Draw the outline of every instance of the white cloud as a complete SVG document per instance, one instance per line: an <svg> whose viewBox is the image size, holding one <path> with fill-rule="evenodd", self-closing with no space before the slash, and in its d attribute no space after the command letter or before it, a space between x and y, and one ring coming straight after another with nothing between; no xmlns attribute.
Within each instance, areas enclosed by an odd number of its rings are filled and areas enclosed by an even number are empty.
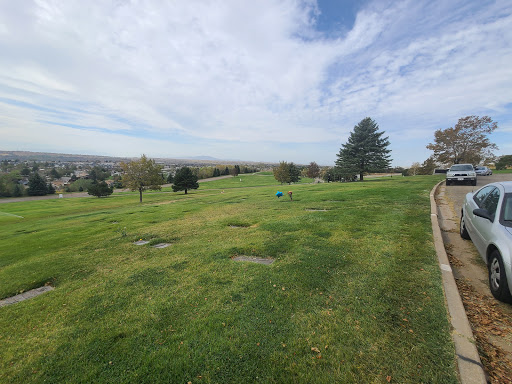
<svg viewBox="0 0 512 384"><path fill-rule="evenodd" d="M294 162L333 161L340 144L354 125L366 116L372 116L394 141L405 142L422 154L435 129L453 125L459 117L470 114L488 114L507 123L511 121L512 57L512 6L505 1L475 3L432 1L375 2L360 10L353 26L342 38L328 39L315 30L315 16L318 11L315 1L200 1L174 2L146 0L131 2L37 0L33 2L7 2L0 4L0 43L3 53L0 57L0 131L6 142L21 145L43 132L61 139L63 149L74 145L83 152L111 151L111 147L97 144L98 137L120 144L120 148L139 148L149 155L157 148L179 151L178 155L214 155L206 151L232 152L234 158L244 158L253 152L256 160L279 159L286 145L296 143ZM411 158L415 152L404 151L402 156L398 147L392 157L403 163L425 160ZM97 128L94 132L63 127L47 122ZM1 103L1 98L20 101L40 108ZM195 146L182 145L183 140L201 142ZM252 147L267 148L269 152L247 150ZM293 144L290 149L287 155L294 156ZM303 153L306 142L311 152ZM327 147L334 149L330 155L325 153ZM24 133L24 138L12 131Z"/></svg>

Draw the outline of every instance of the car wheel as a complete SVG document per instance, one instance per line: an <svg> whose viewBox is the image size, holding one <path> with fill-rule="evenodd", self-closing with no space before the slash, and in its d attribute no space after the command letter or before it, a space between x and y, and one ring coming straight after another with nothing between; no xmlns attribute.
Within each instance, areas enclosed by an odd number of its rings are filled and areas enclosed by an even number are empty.
<svg viewBox="0 0 512 384"><path fill-rule="evenodd" d="M477 184L477 180L473 180L472 183L473 186L476 186Z"/></svg>
<svg viewBox="0 0 512 384"><path fill-rule="evenodd" d="M495 249L490 256L488 265L489 277L489 284L491 292L495 298L503 302L512 303L512 296L509 290L507 280L506 274L501 256L499 252Z"/></svg>
<svg viewBox="0 0 512 384"><path fill-rule="evenodd" d="M464 216L462 216L460 222L460 237L466 240L470 240L470 236L468 232L467 231L465 224Z"/></svg>
<svg viewBox="0 0 512 384"><path fill-rule="evenodd" d="M451 181L447 180L446 181L446 186L450 186L451 185Z"/></svg>

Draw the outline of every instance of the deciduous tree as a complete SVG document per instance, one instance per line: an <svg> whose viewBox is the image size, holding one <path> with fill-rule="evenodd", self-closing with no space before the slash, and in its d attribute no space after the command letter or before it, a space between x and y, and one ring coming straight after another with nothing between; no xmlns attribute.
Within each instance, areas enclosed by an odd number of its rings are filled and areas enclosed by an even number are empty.
<svg viewBox="0 0 512 384"><path fill-rule="evenodd" d="M493 156L491 151L499 148L489 140L488 135L492 133L498 126L489 116L469 116L459 119L455 127L452 127L435 131L434 143L429 143L426 148L434 152L433 157L437 162L448 165L452 164L467 163L476 164L481 163L486 157Z"/></svg>
<svg viewBox="0 0 512 384"><path fill-rule="evenodd" d="M311 162L308 167L307 172L307 177L311 178L315 178L318 177L320 173L320 169L317 163L315 162Z"/></svg>
<svg viewBox="0 0 512 384"><path fill-rule="evenodd" d="M183 167L177 170L174 178L174 182L172 187L174 192L180 191L184 190L186 195L189 189L199 189L198 178L192 171L189 167Z"/></svg>
<svg viewBox="0 0 512 384"><path fill-rule="evenodd" d="M376 122L367 116L355 126L348 139L347 143L343 144L337 156L338 158L335 163L341 174L359 174L359 179L362 181L365 172L375 172L384 170L390 166L390 150L386 148L390 145L388 137L382 137L384 131L378 132L379 128Z"/></svg>
<svg viewBox="0 0 512 384"><path fill-rule="evenodd" d="M418 173L422 175L432 175L437 167L437 165L435 161L432 157L429 157L428 159L424 161L420 168Z"/></svg>
<svg viewBox="0 0 512 384"><path fill-rule="evenodd" d="M94 182L103 181L106 179L111 176L111 172L102 167L98 166L94 166L90 171L89 174L90 180L91 178Z"/></svg>
<svg viewBox="0 0 512 384"><path fill-rule="evenodd" d="M276 166L273 171L275 179L281 183L281 184L285 183L289 183L296 182L300 181L300 171L296 165L292 162L290 163L282 161L277 168Z"/></svg>
<svg viewBox="0 0 512 384"><path fill-rule="evenodd" d="M510 166L512 166L512 155L503 155L505 156L501 156L495 165L497 170L503 170Z"/></svg>
<svg viewBox="0 0 512 384"><path fill-rule="evenodd" d="M415 175L419 174L419 173L421 166L419 163L420 162L414 162L409 169L409 175L415 176Z"/></svg>
<svg viewBox="0 0 512 384"><path fill-rule="evenodd" d="M123 185L133 191L138 190L140 195L140 201L142 204L142 193L146 190L160 190L162 185L164 182L161 175L162 166L156 164L153 159L149 159L143 154L140 159L132 161L128 163L121 163L121 166L124 172L123 179Z"/></svg>

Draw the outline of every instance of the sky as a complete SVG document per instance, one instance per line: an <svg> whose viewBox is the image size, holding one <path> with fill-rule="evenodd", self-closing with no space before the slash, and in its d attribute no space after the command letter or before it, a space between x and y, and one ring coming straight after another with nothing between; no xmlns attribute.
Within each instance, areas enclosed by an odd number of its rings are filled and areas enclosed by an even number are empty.
<svg viewBox="0 0 512 384"><path fill-rule="evenodd" d="M460 118L470 115L490 116L500 127L489 138L500 147L496 155L512 154L512 1L424 0L192 0L182 1L150 0L0 0L0 150L14 150L135 157L145 154L149 157L184 158L207 156L225 160L334 164L337 154L356 124L370 116L389 139L393 166L409 167L413 162L423 162L432 154L425 146L433 141L435 130L453 127Z"/></svg>

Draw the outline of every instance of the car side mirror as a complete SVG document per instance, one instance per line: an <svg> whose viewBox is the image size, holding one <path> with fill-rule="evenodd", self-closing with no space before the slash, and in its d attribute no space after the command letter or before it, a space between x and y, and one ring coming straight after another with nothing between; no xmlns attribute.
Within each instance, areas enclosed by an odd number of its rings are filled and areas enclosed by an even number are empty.
<svg viewBox="0 0 512 384"><path fill-rule="evenodd" d="M492 222L494 221L494 219L489 213L486 209L478 208L480 209L474 209L473 212L474 215L482 218L487 219Z"/></svg>

